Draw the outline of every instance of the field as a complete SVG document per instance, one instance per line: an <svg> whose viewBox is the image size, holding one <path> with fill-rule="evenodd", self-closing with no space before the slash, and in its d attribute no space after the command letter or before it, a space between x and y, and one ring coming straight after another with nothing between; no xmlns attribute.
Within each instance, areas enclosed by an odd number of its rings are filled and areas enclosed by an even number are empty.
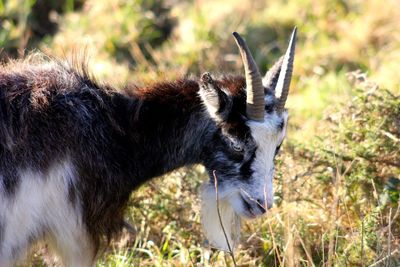
<svg viewBox="0 0 400 267"><path fill-rule="evenodd" d="M32 50L40 50L57 57L78 57L84 53L88 59L90 70L98 80L105 81L118 88L127 83L147 84L157 80L172 79L183 76L199 77L205 70L216 74L243 73L239 54L231 34L235 30L244 35L263 74L284 52L292 29L298 27L298 42L293 80L287 106L290 114L289 131L276 165L275 196L274 208L264 217L243 223L241 244L234 254L237 266L400 266L400 2L396 0L319 0L274 0L270 1L208 0L117 0L113 1L79 0L0 0L0 59L21 57ZM202 166L191 166L155 179L132 194L132 203L126 213L126 219L134 228L123 233L97 262L97 266L233 266L233 259L229 253L208 248L201 230L198 191L202 183L208 179ZM57 266L57 260L48 255L46 247L40 246L31 254L29 266Z"/></svg>

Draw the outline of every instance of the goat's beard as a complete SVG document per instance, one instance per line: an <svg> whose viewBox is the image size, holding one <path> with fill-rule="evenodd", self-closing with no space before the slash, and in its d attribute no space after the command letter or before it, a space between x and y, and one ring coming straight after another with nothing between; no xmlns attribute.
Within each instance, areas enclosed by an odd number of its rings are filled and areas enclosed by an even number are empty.
<svg viewBox="0 0 400 267"><path fill-rule="evenodd" d="M203 186L201 193L202 206L201 215L201 221L205 235L211 247L226 251L233 250L239 242L241 221L239 216L235 212L227 197L219 194L218 208L217 210L216 190L214 186L209 184ZM220 226L222 222L223 228Z"/></svg>

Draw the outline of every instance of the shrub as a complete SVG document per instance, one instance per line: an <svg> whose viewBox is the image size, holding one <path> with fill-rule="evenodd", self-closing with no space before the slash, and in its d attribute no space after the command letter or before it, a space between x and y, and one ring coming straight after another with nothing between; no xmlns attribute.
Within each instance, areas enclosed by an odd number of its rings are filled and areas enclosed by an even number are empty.
<svg viewBox="0 0 400 267"><path fill-rule="evenodd" d="M400 141L400 97L368 80L365 74L358 71L347 74L354 87L354 96L349 103L344 103L339 110L329 112L315 142L311 146L304 144L292 148L295 156L305 158L309 161L311 175L315 180L315 188L321 189L312 193L315 199L329 198L333 216L330 221L335 225L330 231L337 234L330 236L335 240L336 248L335 252L339 255L336 259L339 263L349 265L367 263L371 264L381 257L386 256L397 243L400 232L399 208L400 180L400 157L399 153ZM327 253L330 248L324 247Z"/></svg>

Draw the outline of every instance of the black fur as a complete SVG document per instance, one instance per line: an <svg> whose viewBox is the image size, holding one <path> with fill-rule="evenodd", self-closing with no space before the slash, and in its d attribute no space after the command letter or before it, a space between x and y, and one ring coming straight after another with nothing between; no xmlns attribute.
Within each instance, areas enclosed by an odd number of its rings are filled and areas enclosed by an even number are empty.
<svg viewBox="0 0 400 267"><path fill-rule="evenodd" d="M152 178L188 164L202 163L210 170L217 170L224 173L224 177L238 178L251 176L250 164L254 159L255 145L246 122L245 107L245 81L243 77L224 77L215 81L217 85L230 91L232 104L230 112L223 122L214 122L206 113L198 95L199 81L184 79L173 82L164 82L141 88L132 85L121 92L93 81L84 69L73 68L53 60L38 62L28 60L24 62L16 62L0 67L0 173L5 192L10 199L18 189L19 181L15 170L27 168L45 172L52 163L69 158L77 170L77 183L68 185L68 197L73 205L81 205L83 212L82 216L92 240L97 249L103 240L109 240L123 225L123 212L131 192L140 185ZM246 149L241 152L234 151L228 142L233 139L246 144ZM241 174L232 172L232 165L242 165ZM0 220L0 238L2 228Z"/></svg>

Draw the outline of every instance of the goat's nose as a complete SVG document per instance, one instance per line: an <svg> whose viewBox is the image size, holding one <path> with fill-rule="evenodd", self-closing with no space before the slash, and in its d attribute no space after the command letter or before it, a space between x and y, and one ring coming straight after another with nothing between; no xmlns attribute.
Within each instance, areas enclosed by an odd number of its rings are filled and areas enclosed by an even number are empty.
<svg viewBox="0 0 400 267"><path fill-rule="evenodd" d="M260 209L262 213L265 213L266 211L266 206L265 202L266 202L265 200L260 198L260 199L257 200L257 205L259 209ZM269 209L270 208L269 204L267 208Z"/></svg>
<svg viewBox="0 0 400 267"><path fill-rule="evenodd" d="M269 201L261 198L257 201L259 209L264 213L266 212L266 209L271 209L273 205L273 202L271 201Z"/></svg>

